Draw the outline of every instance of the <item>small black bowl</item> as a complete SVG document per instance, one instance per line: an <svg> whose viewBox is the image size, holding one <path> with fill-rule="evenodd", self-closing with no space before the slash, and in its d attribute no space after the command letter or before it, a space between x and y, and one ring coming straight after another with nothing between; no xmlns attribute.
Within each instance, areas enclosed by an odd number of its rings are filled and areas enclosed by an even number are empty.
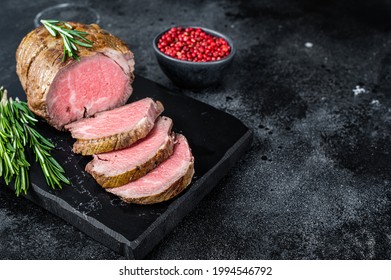
<svg viewBox="0 0 391 280"><path fill-rule="evenodd" d="M203 27L193 26L180 26L183 27L199 28L205 32L213 36L222 38L226 40L231 48L228 56L220 60L208 62L195 62L180 60L169 56L160 51L157 46L158 42L162 35L172 28L169 28L158 34L153 41L153 49L159 64L162 70L176 85L187 88L204 88L216 85L220 82L225 72L232 63L236 52L236 49L231 39L225 35L220 33Z"/></svg>

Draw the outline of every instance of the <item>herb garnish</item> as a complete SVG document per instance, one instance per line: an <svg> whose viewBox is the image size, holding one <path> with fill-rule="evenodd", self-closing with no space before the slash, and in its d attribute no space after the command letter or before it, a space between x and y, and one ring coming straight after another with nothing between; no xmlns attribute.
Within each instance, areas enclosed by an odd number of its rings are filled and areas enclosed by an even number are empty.
<svg viewBox="0 0 391 280"><path fill-rule="evenodd" d="M28 107L26 102L23 102L18 99L7 98L7 91L0 87L0 177L3 177L7 186L15 177L14 186L17 197L22 193L26 194L29 186L29 176L28 172L30 164L27 158L27 152L26 148L27 144L31 148L35 155L35 160L39 162L47 183L52 188L62 188L61 183L70 184L69 180L64 175L65 171L57 161L51 156L50 152L54 147L53 143L45 138L33 128L37 120Z"/></svg>
<svg viewBox="0 0 391 280"><path fill-rule="evenodd" d="M93 43L93 42L84 37L89 33L82 31L73 29L71 25L66 22L64 22L57 20L39 20L52 36L57 37L58 33L62 37L64 46L63 45L64 52L63 59L63 63L69 56L79 61L80 59L76 52L78 51L77 44L84 47L91 48Z"/></svg>

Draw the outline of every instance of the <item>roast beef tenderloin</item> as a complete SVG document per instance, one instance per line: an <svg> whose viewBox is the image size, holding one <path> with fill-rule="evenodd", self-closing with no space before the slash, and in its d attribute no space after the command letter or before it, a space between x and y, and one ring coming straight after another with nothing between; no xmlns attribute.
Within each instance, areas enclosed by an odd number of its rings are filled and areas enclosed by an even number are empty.
<svg viewBox="0 0 391 280"><path fill-rule="evenodd" d="M86 165L86 171L91 174L102 187L107 188L122 186L143 176L169 157L173 153L174 139L174 135L170 132L173 124L171 119L167 117L160 117L156 122L155 126L147 136L127 148L116 151L95 155L93 156L93 160Z"/></svg>
<svg viewBox="0 0 391 280"><path fill-rule="evenodd" d="M165 161L144 176L121 187L111 188L105 189L109 192L118 196L127 203L148 204L156 203L168 200L179 194L181 192L189 185L194 174L194 159L187 141L183 135L177 134L176 141L174 148L174 153Z"/></svg>
<svg viewBox="0 0 391 280"><path fill-rule="evenodd" d="M163 106L159 101L155 102L150 98L143 99L123 106L115 109L98 113L91 117L82 119L67 125L64 127L71 132L73 138L77 139L73 146L73 152L85 155L92 155L122 149L128 147L140 139L144 138L153 128L155 120L164 110Z"/></svg>
<svg viewBox="0 0 391 280"><path fill-rule="evenodd" d="M132 92L131 84L134 78L134 59L132 53L123 41L103 30L96 24L87 25L70 22L74 29L88 32L87 39L93 41L93 48L79 47L78 55L81 60L68 59L63 63L63 44L60 36L54 37L42 26L35 29L25 36L17 49L16 56L17 65L16 70L27 97L28 106L35 114L44 118L53 126L59 129L63 129L64 125L99 112L115 108L125 104Z"/></svg>

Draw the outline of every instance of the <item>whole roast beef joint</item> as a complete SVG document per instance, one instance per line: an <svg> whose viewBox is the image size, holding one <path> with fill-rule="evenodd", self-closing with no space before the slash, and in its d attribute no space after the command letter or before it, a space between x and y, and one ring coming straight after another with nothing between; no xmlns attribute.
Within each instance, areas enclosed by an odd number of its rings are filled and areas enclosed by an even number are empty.
<svg viewBox="0 0 391 280"><path fill-rule="evenodd" d="M87 38L93 41L93 48L79 48L80 61L69 59L63 62L63 47L61 39L51 36L47 30L42 26L35 29L25 36L17 49L16 56L17 63L16 70L22 85L27 95L28 106L35 114L46 119L48 123L60 130L67 124L85 117L91 116L98 112L109 110L124 105L133 91L131 85L134 78L134 59L132 53L123 41L103 30L97 24L87 25L76 23L70 23L74 29L88 32Z"/></svg>

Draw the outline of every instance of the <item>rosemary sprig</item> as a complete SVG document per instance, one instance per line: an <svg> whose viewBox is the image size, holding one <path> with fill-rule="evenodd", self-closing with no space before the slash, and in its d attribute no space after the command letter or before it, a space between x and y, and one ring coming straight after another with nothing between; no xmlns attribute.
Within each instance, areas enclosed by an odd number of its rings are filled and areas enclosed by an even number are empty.
<svg viewBox="0 0 391 280"><path fill-rule="evenodd" d="M71 25L66 22L64 22L57 20L39 20L52 36L57 37L57 35L61 35L63 42L63 50L64 48L63 63L69 56L79 61L81 60L77 54L78 49L76 45L79 45L84 47L91 48L93 43L93 42L84 37L89 33L83 31L75 30Z"/></svg>
<svg viewBox="0 0 391 280"><path fill-rule="evenodd" d="M17 197L22 193L26 194L29 187L29 170L30 164L27 158L27 154L26 146L28 145L33 151L36 157L36 161L39 161L42 170L48 185L54 189L57 187L62 189L62 183L69 184L69 180L64 175L65 171L57 161L50 155L50 151L54 148L54 145L33 128L37 120L29 109L26 103L17 99L7 98L7 91L0 87L0 177L3 177L7 185L15 178L14 185Z"/></svg>

